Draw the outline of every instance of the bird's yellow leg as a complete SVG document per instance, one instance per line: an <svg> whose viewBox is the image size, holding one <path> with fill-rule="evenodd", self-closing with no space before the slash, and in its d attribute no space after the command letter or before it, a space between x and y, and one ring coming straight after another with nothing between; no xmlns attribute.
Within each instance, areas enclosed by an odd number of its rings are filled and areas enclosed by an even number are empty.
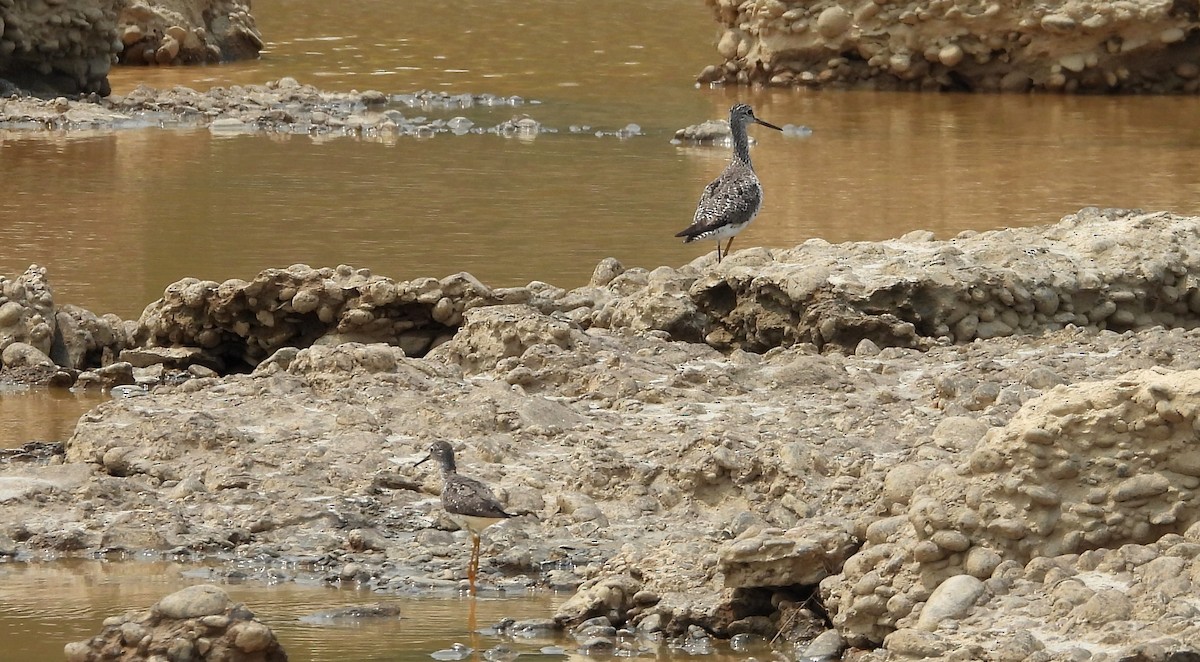
<svg viewBox="0 0 1200 662"><path fill-rule="evenodd" d="M721 242L719 238L717 240L717 260L719 264L722 258L722 251Z"/></svg>
<svg viewBox="0 0 1200 662"><path fill-rule="evenodd" d="M729 255L731 246L733 241L735 237L731 236L728 241L725 248L724 254L726 257Z"/></svg>
<svg viewBox="0 0 1200 662"><path fill-rule="evenodd" d="M476 580L478 567L479 557L480 539L478 535L473 535L473 544L472 553L468 569L469 589L472 596L476 594Z"/></svg>

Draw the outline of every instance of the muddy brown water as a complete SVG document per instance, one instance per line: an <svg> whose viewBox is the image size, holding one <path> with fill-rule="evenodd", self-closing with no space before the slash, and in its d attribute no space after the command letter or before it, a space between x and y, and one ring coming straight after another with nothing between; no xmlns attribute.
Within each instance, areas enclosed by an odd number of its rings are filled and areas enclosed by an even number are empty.
<svg viewBox="0 0 1200 662"><path fill-rule="evenodd" d="M489 627L504 618L549 617L566 595L536 592L519 596L439 599L390 595L327 586L317 582L289 582L266 586L260 583L217 583L237 602L242 602L274 631L293 662L362 662L378 660L430 660L430 655L457 642L472 648L470 659L482 659L483 652L502 644L525 655L539 656L543 647L570 644L561 638L513 639L486 632ZM15 662L44 662L63 659L63 646L70 641L85 640L99 632L106 617L147 609L163 596L192 584L209 583L205 567L158 561L129 561L67 560L50 564L0 563L0 660ZM310 618L317 614L342 607L380 603L400 608L400 618L346 620ZM545 658L562 660L562 654Z"/></svg>
<svg viewBox="0 0 1200 662"><path fill-rule="evenodd" d="M268 266L349 264L399 279L469 271L493 286L521 285L536 279L571 288L585 283L598 259L613 255L628 266L680 265L714 248L708 242L684 245L672 235L689 223L699 192L725 165L725 149L672 146L675 129L725 115L732 102L747 101L771 123L811 126L810 137L790 137L756 128L753 156L766 191L764 210L733 247L790 247L816 237L828 241L883 240L921 229L946 239L962 231L1050 223L1086 205L1200 213L1200 98L1169 98L883 94L808 90L696 89L692 76L715 59L715 24L696 0L412 3L377 0L354 3L354 9L316 0L257 0L253 8L268 45L259 61L195 68L121 68L110 77L117 94L141 85L203 89L294 77L325 89L411 93L422 89L520 96L530 102L518 107L416 112L431 117L467 116L488 127L522 112L559 131L528 141L476 135L378 141L300 136L214 135L204 130L133 130L62 135L0 131L0 274L17 275L33 262L48 267L55 300L131 319L179 277L248 278ZM97 597L86 600L33 591L0 613L0 629L23 626L62 607L88 613L89 622L54 616L26 636L55 650L124 607L147 606L176 584L144 585L124 600L130 576L114 581L85 572L76 580ZM102 395L0 390L0 446L67 438L77 418ZM321 599L261 587L245 589L280 606L345 598L320 588ZM638 123L644 135L623 139L593 135ZM380 644L378 659L397 659L390 644ZM14 581L12 564L1 564L5 588Z"/></svg>

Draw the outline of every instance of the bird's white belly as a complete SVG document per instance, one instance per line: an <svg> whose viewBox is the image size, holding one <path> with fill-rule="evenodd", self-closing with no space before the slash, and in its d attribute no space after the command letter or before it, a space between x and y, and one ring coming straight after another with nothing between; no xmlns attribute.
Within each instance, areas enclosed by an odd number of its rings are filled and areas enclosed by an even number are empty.
<svg viewBox="0 0 1200 662"><path fill-rule="evenodd" d="M500 522L504 521L504 518L495 518L446 513L461 527L477 535L481 534L484 529Z"/></svg>
<svg viewBox="0 0 1200 662"><path fill-rule="evenodd" d="M761 193L760 199L744 222L738 223L728 223L717 227L701 235L696 237L696 239L719 240L734 236L747 227L754 219L761 208Z"/></svg>
<svg viewBox="0 0 1200 662"><path fill-rule="evenodd" d="M719 240L734 236L750 224L748 220L747 222L738 224L727 224L706 233L701 237L704 239L714 239Z"/></svg>

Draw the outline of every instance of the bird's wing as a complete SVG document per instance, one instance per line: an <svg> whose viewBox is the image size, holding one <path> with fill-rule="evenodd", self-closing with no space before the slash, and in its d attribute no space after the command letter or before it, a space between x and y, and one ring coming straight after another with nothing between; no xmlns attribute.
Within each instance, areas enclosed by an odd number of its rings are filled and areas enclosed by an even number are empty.
<svg viewBox="0 0 1200 662"><path fill-rule="evenodd" d="M732 178L721 177L709 184L702 195L696 210L692 224L685 232L687 236L697 236L727 224L739 224L749 221L761 203L761 190L754 179Z"/></svg>
<svg viewBox="0 0 1200 662"><path fill-rule="evenodd" d="M456 480L449 481L444 487L442 499L447 511L456 514L483 517L504 518L514 516L505 511L491 490L484 484L476 480L458 475Z"/></svg>

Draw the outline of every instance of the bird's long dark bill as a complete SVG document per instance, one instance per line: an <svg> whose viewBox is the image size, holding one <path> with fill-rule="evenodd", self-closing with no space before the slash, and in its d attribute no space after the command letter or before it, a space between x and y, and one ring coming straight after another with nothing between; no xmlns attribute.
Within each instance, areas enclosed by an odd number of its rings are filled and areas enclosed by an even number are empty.
<svg viewBox="0 0 1200 662"><path fill-rule="evenodd" d="M759 124L778 131L782 131L782 128L762 120L755 117L755 122Z"/></svg>
<svg viewBox="0 0 1200 662"><path fill-rule="evenodd" d="M423 463L432 458L432 454L426 456L412 466L418 466Z"/></svg>

